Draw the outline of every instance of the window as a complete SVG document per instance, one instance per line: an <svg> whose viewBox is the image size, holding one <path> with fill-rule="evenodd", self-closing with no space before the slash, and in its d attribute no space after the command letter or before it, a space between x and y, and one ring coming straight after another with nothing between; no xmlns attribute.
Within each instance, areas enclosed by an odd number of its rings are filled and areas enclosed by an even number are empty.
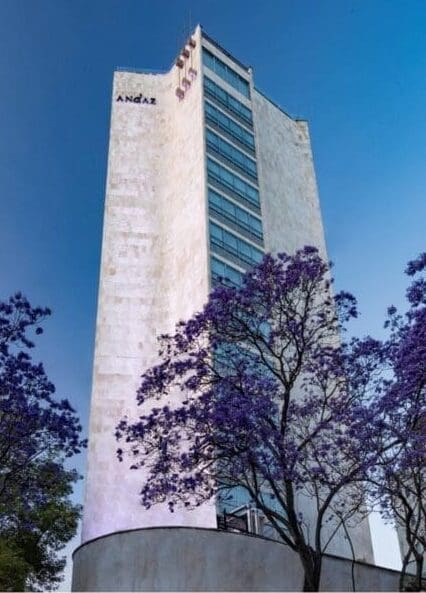
<svg viewBox="0 0 426 593"><path fill-rule="evenodd" d="M232 114L237 116L243 120L247 124L252 124L252 111L219 86L206 76L204 76L204 90L206 95L210 98L215 100L222 106L229 110Z"/></svg>
<svg viewBox="0 0 426 593"><path fill-rule="evenodd" d="M213 150L247 175L254 178L252 179L257 179L257 174L256 163L237 148L210 130L206 130L206 137L207 147Z"/></svg>
<svg viewBox="0 0 426 593"><path fill-rule="evenodd" d="M205 48L203 48L203 61L204 65L214 72L229 84L246 97L250 99L250 89L249 84L247 81L221 60Z"/></svg>
<svg viewBox="0 0 426 593"><path fill-rule="evenodd" d="M224 187L229 189L234 192L241 198L249 203L259 209L259 193L257 189L211 159L207 158L207 168L209 180L211 179Z"/></svg>
<svg viewBox="0 0 426 593"><path fill-rule="evenodd" d="M211 261L211 270L213 282L215 284L219 283L219 278L224 279L221 281L225 284L229 283L231 285L236 286L240 286L242 282L242 273L231 266L219 260L212 256Z"/></svg>
<svg viewBox="0 0 426 593"><path fill-rule="evenodd" d="M213 190L209 188L208 193L209 207L211 211L216 213L222 216L231 222L237 225L246 231L250 233L259 239L263 239L262 226L261 220L251 214Z"/></svg>
<svg viewBox="0 0 426 593"><path fill-rule="evenodd" d="M211 104L205 100L205 109L206 121L211 124L215 125L221 129L225 133L229 135L249 149L253 151L255 147L253 135L247 130L233 120Z"/></svg>
<svg viewBox="0 0 426 593"><path fill-rule="evenodd" d="M263 254L260 250L242 240L223 228L212 222L210 222L210 237L211 245L219 248L238 258L247 264L254 265L262 260Z"/></svg>

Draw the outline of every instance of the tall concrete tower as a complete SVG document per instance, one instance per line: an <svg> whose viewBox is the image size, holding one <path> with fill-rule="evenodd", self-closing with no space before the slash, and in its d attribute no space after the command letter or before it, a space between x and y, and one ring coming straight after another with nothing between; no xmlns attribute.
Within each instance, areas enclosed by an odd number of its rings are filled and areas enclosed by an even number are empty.
<svg viewBox="0 0 426 593"><path fill-rule="evenodd" d="M138 495L142 478L140 472L129 472L127 465L116 462L114 428L123 414L136 415L135 395L142 372L156 362L158 335L172 331L177 320L188 318L203 306L218 274L237 284L242 273L261 259L264 252L292 252L306 244L316 245L325 258L326 251L307 122L292 119L254 86L252 71L229 54L198 27L171 69L163 74L127 70L114 72L108 168L94 364L88 459L82 540L85 544L101 536L135 529L168 526L217 528L216 503L207 504L197 510L169 512L168 507L156 506L147 511L140 505ZM366 560L372 556L369 533L363 544Z"/></svg>

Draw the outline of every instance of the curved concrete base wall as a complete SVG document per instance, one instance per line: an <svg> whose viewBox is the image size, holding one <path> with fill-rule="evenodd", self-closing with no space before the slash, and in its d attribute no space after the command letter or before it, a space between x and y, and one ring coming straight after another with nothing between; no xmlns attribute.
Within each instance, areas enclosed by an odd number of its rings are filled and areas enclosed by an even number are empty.
<svg viewBox="0 0 426 593"><path fill-rule="evenodd" d="M252 536L214 530L180 527L142 529L111 534L83 544L74 552L73 591L301 591L303 587L303 570L297 555L282 544ZM396 591L398 587L398 573L366 564L355 563L356 591ZM348 560L327 556L324 561L321 589L329 591L352 591L351 564Z"/></svg>

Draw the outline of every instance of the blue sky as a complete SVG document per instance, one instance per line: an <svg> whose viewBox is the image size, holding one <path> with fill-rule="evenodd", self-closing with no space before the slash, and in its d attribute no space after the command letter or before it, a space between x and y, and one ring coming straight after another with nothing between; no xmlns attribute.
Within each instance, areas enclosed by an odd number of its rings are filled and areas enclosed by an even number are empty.
<svg viewBox="0 0 426 593"><path fill-rule="evenodd" d="M241 60L254 68L255 84L291 115L309 120L329 257L334 261L337 286L352 291L358 298L362 314L353 331L381 336L383 317L388 304L403 305L406 282L402 272L406 261L425 249L426 123L426 4L419 0L263 0L178 0L1 0L0 5L0 68L2 87L0 118L0 216L2 237L0 298L21 289L34 304L48 305L54 310L37 350L60 394L69 397L87 426L102 225L112 73L117 66L166 70L179 50L190 24L201 23L207 32Z"/></svg>

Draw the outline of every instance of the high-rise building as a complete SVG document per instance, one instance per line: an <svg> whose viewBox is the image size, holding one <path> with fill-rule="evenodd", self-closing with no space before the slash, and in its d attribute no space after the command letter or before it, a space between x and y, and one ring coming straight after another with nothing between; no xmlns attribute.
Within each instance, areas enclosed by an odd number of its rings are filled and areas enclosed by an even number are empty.
<svg viewBox="0 0 426 593"><path fill-rule="evenodd" d="M142 473L129 471L127 465L116 460L115 426L121 417L138 413L135 396L142 372L156 362L159 335L172 331L177 320L186 319L203 306L218 275L238 284L241 273L260 260L265 252L293 252L306 244L315 245L327 257L307 121L295 120L255 87L252 70L236 59L198 27L169 71L160 73L124 69L114 73L108 169L96 335L86 488L82 541L87 542L105 534L156 526L178 526L217 527L217 500L191 512L177 509L172 513L160 504L147 511L138 502ZM355 535L365 561L373 558L368 525Z"/></svg>

